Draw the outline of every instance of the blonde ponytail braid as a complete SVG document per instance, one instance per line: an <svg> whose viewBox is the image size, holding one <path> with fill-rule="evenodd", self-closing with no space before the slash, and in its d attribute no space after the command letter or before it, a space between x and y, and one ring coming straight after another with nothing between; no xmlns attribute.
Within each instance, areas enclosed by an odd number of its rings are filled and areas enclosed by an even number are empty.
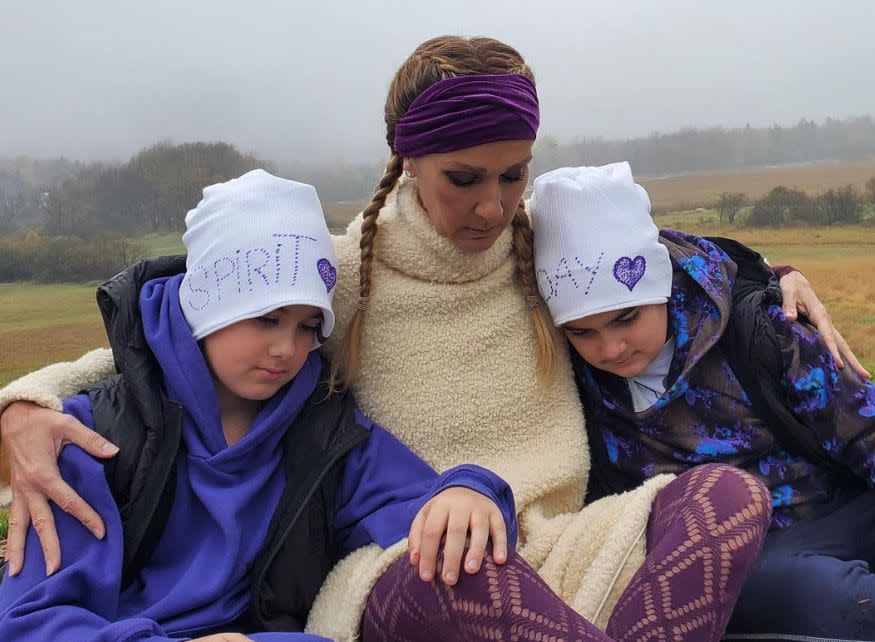
<svg viewBox="0 0 875 642"><path fill-rule="evenodd" d="M537 344L537 366L539 382L543 385L547 385L551 382L555 369L557 357L557 348L551 320L538 291L533 258L533 233L524 205L521 200L512 221L512 241L513 251L516 261L516 275L526 297Z"/></svg>
<svg viewBox="0 0 875 642"><path fill-rule="evenodd" d="M332 389L337 390L348 388L358 375L362 329L364 317L367 308L372 286L371 277L374 254L374 240L378 230L377 218L384 205L389 194L394 188L401 175L403 163L401 157L393 152L388 161L382 178L375 189L370 202L363 211L361 230L362 235L360 243L361 259L359 274L359 297L355 311L338 350L333 358L329 382Z"/></svg>

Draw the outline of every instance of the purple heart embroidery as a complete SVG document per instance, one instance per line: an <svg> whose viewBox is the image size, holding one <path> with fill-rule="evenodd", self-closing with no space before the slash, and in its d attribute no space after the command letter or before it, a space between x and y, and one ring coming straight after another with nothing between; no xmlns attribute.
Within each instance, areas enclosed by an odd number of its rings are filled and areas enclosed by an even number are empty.
<svg viewBox="0 0 875 642"><path fill-rule="evenodd" d="M336 285L337 279L337 270L327 259L323 258L318 260L317 267L318 272L326 287L328 293Z"/></svg>
<svg viewBox="0 0 875 642"><path fill-rule="evenodd" d="M615 263L613 269L613 273L617 281L626 286L631 292L635 286L645 274L646 266L646 261L644 257L639 255L632 259L629 257L621 257Z"/></svg>

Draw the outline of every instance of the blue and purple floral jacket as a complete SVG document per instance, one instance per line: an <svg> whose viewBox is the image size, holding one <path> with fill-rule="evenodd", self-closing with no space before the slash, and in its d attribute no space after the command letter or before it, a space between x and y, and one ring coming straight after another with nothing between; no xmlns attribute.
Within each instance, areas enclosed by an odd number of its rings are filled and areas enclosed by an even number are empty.
<svg viewBox="0 0 875 642"><path fill-rule="evenodd" d="M624 379L590 367L574 355L592 448L603 447L607 455L601 465L608 466L628 489L659 473L680 473L697 464L717 462L738 466L759 477L773 493L773 529L817 513L817 508L830 502L844 482L801 457L790 453L765 422L758 418L752 404L727 361L719 343L730 314L736 266L720 248L706 240L670 230L661 231L661 242L668 248L674 269L672 293L668 308L675 349L664 392L653 407L639 413L633 412L630 393ZM875 483L875 385L861 379L848 368L839 371L818 332L806 322L789 322L779 306L770 306L767 312L777 335L783 360L782 386L788 410L812 433L828 454L872 487Z"/></svg>

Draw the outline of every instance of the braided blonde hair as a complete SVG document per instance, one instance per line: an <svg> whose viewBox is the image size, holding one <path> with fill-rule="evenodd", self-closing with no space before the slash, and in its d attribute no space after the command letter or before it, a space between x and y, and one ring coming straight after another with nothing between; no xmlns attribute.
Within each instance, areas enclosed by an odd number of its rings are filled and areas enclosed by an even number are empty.
<svg viewBox="0 0 875 642"><path fill-rule="evenodd" d="M371 275L378 215L401 175L403 159L394 149L395 127L416 97L436 82L450 77L479 74L521 74L534 81L534 75L518 52L511 47L494 39L480 37L468 39L455 36L442 36L423 42L398 69L389 88L384 113L387 143L392 151L381 179L363 212L359 282L359 298L354 314L332 362L330 382L335 389L350 387L358 375L363 322L372 288ZM513 234L513 250L517 266L516 275L527 299L537 340L538 370L540 382L546 383L552 378L557 350L550 320L539 294L534 272L532 230L522 200L512 220Z"/></svg>

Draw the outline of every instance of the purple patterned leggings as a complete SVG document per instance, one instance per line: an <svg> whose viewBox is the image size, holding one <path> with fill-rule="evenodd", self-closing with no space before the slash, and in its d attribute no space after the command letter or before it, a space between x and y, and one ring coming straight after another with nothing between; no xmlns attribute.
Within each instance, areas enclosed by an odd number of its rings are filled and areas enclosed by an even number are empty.
<svg viewBox="0 0 875 642"><path fill-rule="evenodd" d="M489 556L476 576L463 574L456 586L447 588L441 581L422 582L406 558L397 561L383 574L370 594L362 622L362 641L466 641L495 640L518 641L640 641L703 642L720 640L748 572L759 554L771 517L771 496L760 482L743 471L724 465L708 464L686 472L663 489L654 501L647 533L647 557L621 597L603 634L551 591L532 568L516 554L500 567Z"/></svg>

